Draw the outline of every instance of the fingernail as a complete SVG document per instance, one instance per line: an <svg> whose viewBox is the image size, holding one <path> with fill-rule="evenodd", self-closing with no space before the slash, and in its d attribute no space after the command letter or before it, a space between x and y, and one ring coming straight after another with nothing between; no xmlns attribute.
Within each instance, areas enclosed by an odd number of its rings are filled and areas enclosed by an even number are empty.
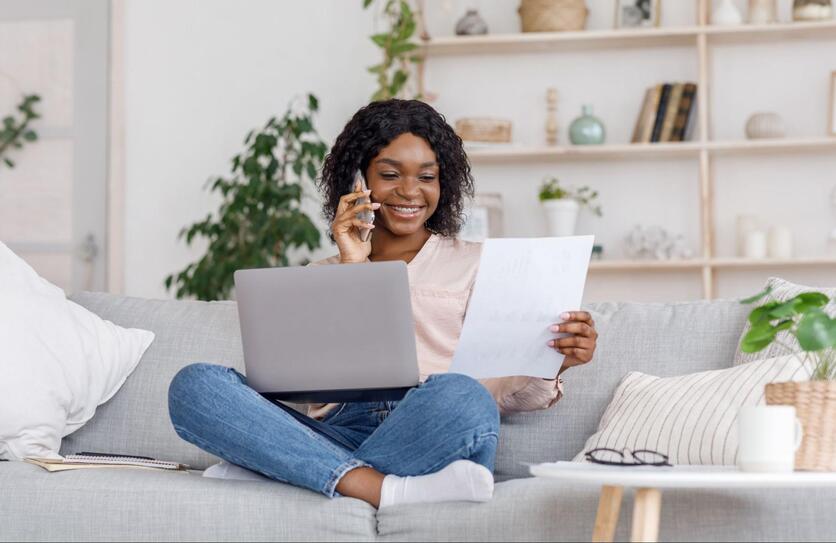
<svg viewBox="0 0 836 543"><path fill-rule="evenodd" d="M372 205L372 209L379 209L381 206L381 204L379 203L373 203Z"/></svg>
<svg viewBox="0 0 836 543"><path fill-rule="evenodd" d="M560 317L561 319L566 320L570 318L570 313L566 312L565 312L560 315Z"/></svg>
<svg viewBox="0 0 836 543"><path fill-rule="evenodd" d="M554 347L555 343L555 341L553 340L551 340L546 344L550 347Z"/></svg>
<svg viewBox="0 0 836 543"><path fill-rule="evenodd" d="M371 193L371 189L368 189L364 191L363 190L364 194L369 195Z"/></svg>
<svg viewBox="0 0 836 543"><path fill-rule="evenodd" d="M557 325L555 325L550 328L550 330L553 332L559 332L559 326Z"/></svg>

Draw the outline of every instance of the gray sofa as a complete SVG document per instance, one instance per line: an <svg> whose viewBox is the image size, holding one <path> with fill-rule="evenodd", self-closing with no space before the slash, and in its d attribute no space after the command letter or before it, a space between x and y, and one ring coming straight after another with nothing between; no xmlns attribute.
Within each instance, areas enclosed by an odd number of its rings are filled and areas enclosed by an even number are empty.
<svg viewBox="0 0 836 543"><path fill-rule="evenodd" d="M597 489L529 478L523 462L566 460L578 453L595 427L621 377L630 369L665 376L730 366L747 308L733 301L659 304L607 303L590 305L600 333L598 353L593 363L566 373L566 397L551 410L504 417L496 470L497 483L493 500L487 504L451 503L392 507L379 512L362 501L349 498L328 499L312 492L277 483L210 480L192 474L135 470L85 470L50 474L34 466L17 462L0 462L0 540L353 540L376 541L417 540L589 540L597 505ZM217 460L175 436L167 415L166 394L169 381L181 366L200 361L243 367L235 303L143 300L96 293L81 293L73 300L119 325L154 330L157 338L118 394L101 408L87 425L64 440L61 452L100 451L145 455L184 462L200 471ZM703 491L667 492L663 495L661 540L836 540L836 491L810 490L806 491ZM628 540L631 497L626 497L616 538Z"/></svg>

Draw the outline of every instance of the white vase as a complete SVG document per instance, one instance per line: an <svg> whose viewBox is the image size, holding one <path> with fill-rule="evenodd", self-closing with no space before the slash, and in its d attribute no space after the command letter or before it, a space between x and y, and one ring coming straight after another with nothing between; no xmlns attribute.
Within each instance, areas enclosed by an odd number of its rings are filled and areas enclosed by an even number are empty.
<svg viewBox="0 0 836 543"><path fill-rule="evenodd" d="M741 13L731 0L720 0L718 7L714 11L712 15L712 24L725 26L732 25L740 25L743 21L743 17Z"/></svg>
<svg viewBox="0 0 836 543"><path fill-rule="evenodd" d="M556 199L546 200L542 202L546 215L549 235L555 237L570 236L574 235L578 215L580 206L576 200L568 198L566 199Z"/></svg>

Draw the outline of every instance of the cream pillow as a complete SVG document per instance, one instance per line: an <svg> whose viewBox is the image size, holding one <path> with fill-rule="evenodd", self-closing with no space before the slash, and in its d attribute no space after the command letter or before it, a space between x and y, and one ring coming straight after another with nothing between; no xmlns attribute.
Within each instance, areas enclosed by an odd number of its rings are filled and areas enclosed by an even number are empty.
<svg viewBox="0 0 836 543"><path fill-rule="evenodd" d="M754 353L744 353L740 348L741 341L751 328L751 324L747 320L742 333L738 342L734 358L734 366L757 360L761 360L789 354L802 351L795 337L789 331L779 331L774 341L762 350ZM836 316L836 288L823 288L798 285L777 277L770 277L767 281L765 288L772 287L772 292L757 302L750 305L751 309L772 301L782 302L788 300L801 293L815 291L822 292L832 299L824 309L830 316ZM784 348L781 344L789 346L791 350Z"/></svg>
<svg viewBox="0 0 836 543"><path fill-rule="evenodd" d="M756 362L726 369L709 371L668 378L661 378L632 371L620 383L599 424L598 431L587 440L585 448L574 460L585 461L584 452L602 447L620 450L652 450L668 455L671 464L735 465L738 442L735 418L741 406L764 404L764 385L771 382L809 380L811 370L791 355Z"/></svg>
<svg viewBox="0 0 836 543"><path fill-rule="evenodd" d="M62 437L78 429L92 417L96 407L115 395L155 337L150 331L122 328L67 300L63 291L45 280L0 241L0 377L0 459L18 460L28 456L57 458Z"/></svg>

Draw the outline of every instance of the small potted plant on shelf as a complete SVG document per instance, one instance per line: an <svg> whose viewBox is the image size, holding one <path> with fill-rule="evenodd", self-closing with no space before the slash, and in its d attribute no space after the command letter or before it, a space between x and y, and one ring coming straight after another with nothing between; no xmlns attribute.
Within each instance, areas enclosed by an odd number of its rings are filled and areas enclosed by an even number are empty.
<svg viewBox="0 0 836 543"><path fill-rule="evenodd" d="M542 183L539 193L539 198L546 213L549 232L550 236L570 236L574 234L576 222L580 208L585 206L597 216L602 216L601 206L594 203L598 196L598 192L593 190L588 185L576 189L572 187L562 188L558 179L554 177L547 177Z"/></svg>
<svg viewBox="0 0 836 543"><path fill-rule="evenodd" d="M771 383L766 385L765 397L768 405L793 405L804 430L803 440L796 454L796 469L818 471L836 471L836 381L836 318L830 317L824 309L831 299L822 292L805 292L785 301L770 300L753 310L748 317L751 328L741 339L741 350L748 353L759 352L774 342L785 348L789 352L794 352L811 371L810 381ZM772 287L741 302L747 304L756 302L768 296ZM794 337L799 347L795 348L787 342L793 342Z"/></svg>

